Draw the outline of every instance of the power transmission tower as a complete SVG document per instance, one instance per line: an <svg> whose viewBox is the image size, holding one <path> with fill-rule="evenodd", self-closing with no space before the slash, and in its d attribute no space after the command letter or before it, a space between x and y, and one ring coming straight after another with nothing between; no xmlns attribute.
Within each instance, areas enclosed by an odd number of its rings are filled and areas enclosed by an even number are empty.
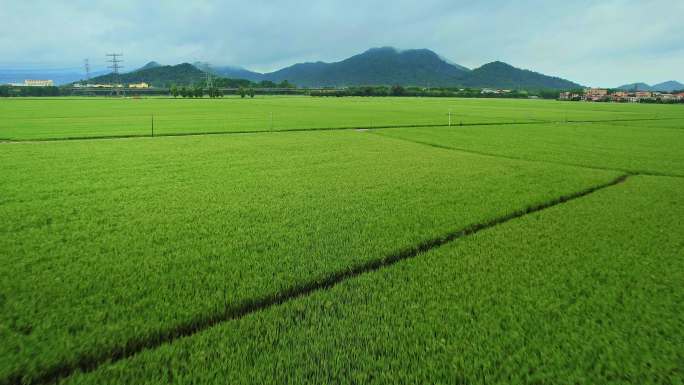
<svg viewBox="0 0 684 385"><path fill-rule="evenodd" d="M112 53L110 54L105 54L108 58L107 62L111 63L108 68L112 69L112 75L113 85L112 94L119 94L118 86L120 77L119 76L119 70L125 67L120 64L124 61L119 58L124 55L121 53Z"/></svg>
<svg viewBox="0 0 684 385"><path fill-rule="evenodd" d="M212 89L213 87L213 81L212 77L210 64L207 62L205 66L206 76L206 85L207 89Z"/></svg>
<svg viewBox="0 0 684 385"><path fill-rule="evenodd" d="M85 59L84 60L84 65L86 81L86 84L90 82L90 70L89 59L87 58Z"/></svg>

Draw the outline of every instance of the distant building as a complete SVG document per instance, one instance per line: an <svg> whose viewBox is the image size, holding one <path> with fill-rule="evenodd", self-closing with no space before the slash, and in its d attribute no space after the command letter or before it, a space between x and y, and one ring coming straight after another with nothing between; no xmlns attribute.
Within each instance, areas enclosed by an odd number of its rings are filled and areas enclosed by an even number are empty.
<svg viewBox="0 0 684 385"><path fill-rule="evenodd" d="M124 86L120 84L88 84L87 87L98 88L121 88Z"/></svg>
<svg viewBox="0 0 684 385"><path fill-rule="evenodd" d="M128 86L129 88L142 89L146 89L150 87L148 83L142 82L138 83L136 83L130 84Z"/></svg>
<svg viewBox="0 0 684 385"><path fill-rule="evenodd" d="M52 80L25 80L24 82L24 86L30 86L41 87L54 86L54 84Z"/></svg>
<svg viewBox="0 0 684 385"><path fill-rule="evenodd" d="M495 89L485 88L481 90L481 94L501 94L510 93L511 91L512 90L504 89Z"/></svg>
<svg viewBox="0 0 684 385"><path fill-rule="evenodd" d="M577 93L565 92L561 92L559 95L559 100L568 100L575 101L584 100L583 96Z"/></svg>
<svg viewBox="0 0 684 385"><path fill-rule="evenodd" d="M648 91L638 91L634 93L634 96L638 98L650 98L652 97L652 93Z"/></svg>
<svg viewBox="0 0 684 385"><path fill-rule="evenodd" d="M629 93L628 93L624 91L615 91L611 96L612 100L618 102L623 102L628 101Z"/></svg>
<svg viewBox="0 0 684 385"><path fill-rule="evenodd" d="M607 89L597 88L590 88L585 90L585 96L586 100L595 101L601 100L606 98L608 95L608 91Z"/></svg>

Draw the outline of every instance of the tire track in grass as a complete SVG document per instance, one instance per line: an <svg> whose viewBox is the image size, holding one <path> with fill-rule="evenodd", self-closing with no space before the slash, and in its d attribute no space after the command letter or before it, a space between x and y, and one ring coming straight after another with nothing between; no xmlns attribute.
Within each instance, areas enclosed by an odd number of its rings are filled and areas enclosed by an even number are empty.
<svg viewBox="0 0 684 385"><path fill-rule="evenodd" d="M90 372L103 365L129 358L145 350L153 349L181 338L188 337L222 323L241 318L249 314L270 308L300 297L306 296L320 290L325 290L349 279L387 267L403 260L417 257L433 249L459 239L527 215L547 209L588 195L600 190L623 183L631 174L624 174L608 182L594 186L541 203L528 206L505 215L484 222L476 223L452 232L430 239L408 248L397 251L383 258L367 262L342 271L335 272L319 280L300 284L275 294L251 300L235 308L225 309L222 313L201 317L194 320L140 339L127 341L118 348L95 355L80 357L77 361L64 363L49 368L37 377L29 378L19 375L7 379L7 384L26 385L30 384L39 385L56 383L76 372Z"/></svg>

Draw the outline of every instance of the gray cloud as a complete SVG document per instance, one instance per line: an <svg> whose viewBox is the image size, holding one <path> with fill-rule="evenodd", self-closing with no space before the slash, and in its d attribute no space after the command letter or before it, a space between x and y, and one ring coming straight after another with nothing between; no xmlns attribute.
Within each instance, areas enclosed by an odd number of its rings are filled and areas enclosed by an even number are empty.
<svg viewBox="0 0 684 385"><path fill-rule="evenodd" d="M684 55L684 22L684 2L679 0L582 0L476 1L430 0L306 1L290 0L270 1L168 0L164 1L0 0L3 18L0 28L0 66L35 65L78 68L83 58L89 57L94 67L104 67L105 52L124 51L127 68L135 68L152 59L167 64L199 60L220 64L233 64L264 72L300 61L339 60L371 47L391 45L400 48L429 48L459 64L475 67L494 60L501 60L517 66L567 78L588 85L614 86L631 81L658 82L671 79L683 81Z"/></svg>

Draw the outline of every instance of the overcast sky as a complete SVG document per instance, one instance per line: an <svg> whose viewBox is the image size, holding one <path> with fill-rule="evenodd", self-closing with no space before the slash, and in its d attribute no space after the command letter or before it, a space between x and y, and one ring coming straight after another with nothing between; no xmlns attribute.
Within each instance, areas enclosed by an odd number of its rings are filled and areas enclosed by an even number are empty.
<svg viewBox="0 0 684 385"><path fill-rule="evenodd" d="M524 0L514 1L492 0L377 0L278 0L222 1L218 0L110 1L84 0L0 0L0 68L41 67L79 69L84 58L88 58L95 69L105 67L105 52L123 52L129 70L152 60L167 64L197 61L236 65L259 71L269 71L301 61L337 61L372 47L429 48L451 61L473 68L494 60L505 61L515 66L566 78L586 85L614 86L637 81L655 83L667 80L684 81L684 0Z"/></svg>

